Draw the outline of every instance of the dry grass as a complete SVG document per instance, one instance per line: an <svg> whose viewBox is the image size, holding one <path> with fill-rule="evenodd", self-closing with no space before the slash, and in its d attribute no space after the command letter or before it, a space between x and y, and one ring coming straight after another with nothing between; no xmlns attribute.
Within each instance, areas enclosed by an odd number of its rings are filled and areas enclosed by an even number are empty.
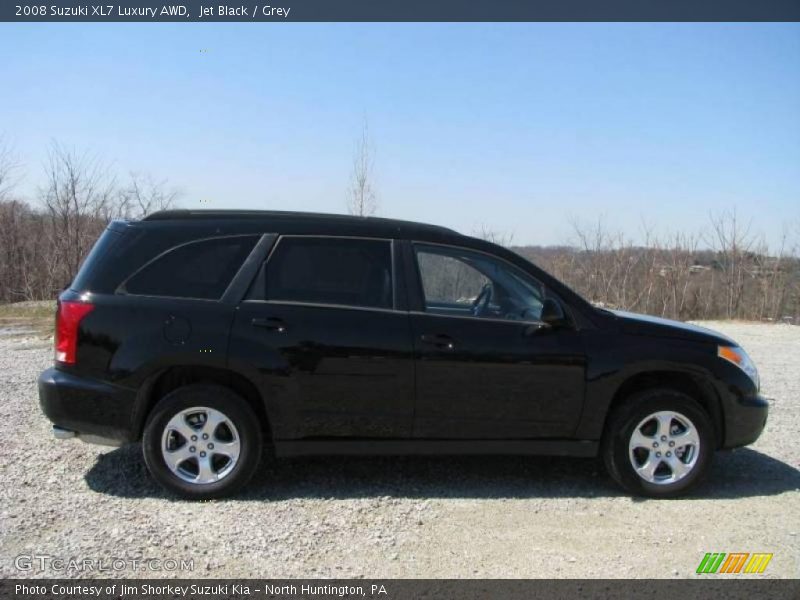
<svg viewBox="0 0 800 600"><path fill-rule="evenodd" d="M55 307L55 303L50 301L40 301L36 302L24 302L8 304L0 304L0 333L10 337L27 336L48 337L53 334Z"/></svg>

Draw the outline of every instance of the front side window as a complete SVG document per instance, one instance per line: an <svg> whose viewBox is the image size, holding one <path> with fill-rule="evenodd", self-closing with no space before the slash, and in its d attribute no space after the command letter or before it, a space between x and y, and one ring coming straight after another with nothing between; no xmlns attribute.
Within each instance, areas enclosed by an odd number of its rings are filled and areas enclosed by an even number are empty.
<svg viewBox="0 0 800 600"><path fill-rule="evenodd" d="M457 248L438 246L415 245L418 268L424 295L426 312L445 315L516 320L526 320L538 321L541 317L544 294L542 285L522 271L508 263L485 254Z"/></svg>
<svg viewBox="0 0 800 600"><path fill-rule="evenodd" d="M238 270L257 242L259 236L234 236L236 237L217 238L188 243L177 247L156 258L133 275L123 286L124 291L129 294L185 298L210 299L220 299Z"/></svg>
<svg viewBox="0 0 800 600"><path fill-rule="evenodd" d="M393 307L391 242L383 240L339 238L283 237L279 241L266 266L266 300L391 309Z"/></svg>

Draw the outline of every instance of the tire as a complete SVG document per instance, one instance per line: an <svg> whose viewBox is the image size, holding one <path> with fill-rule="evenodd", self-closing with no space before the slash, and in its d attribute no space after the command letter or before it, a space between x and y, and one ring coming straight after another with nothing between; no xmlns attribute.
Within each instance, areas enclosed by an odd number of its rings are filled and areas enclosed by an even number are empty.
<svg viewBox="0 0 800 600"><path fill-rule="evenodd" d="M610 416L601 449L606 468L612 478L631 494L656 498L668 498L680 496L703 480L709 470L715 448L715 433L711 420L704 409L688 395L669 389L652 389L635 394L623 402Z"/></svg>
<svg viewBox="0 0 800 600"><path fill-rule="evenodd" d="M234 494L250 480L260 463L263 440L258 418L248 403L242 398L227 388L209 384L192 384L173 391L160 400L151 413L146 423L143 438L143 452L146 465L154 479L166 489L185 498L198 500L218 498Z"/></svg>

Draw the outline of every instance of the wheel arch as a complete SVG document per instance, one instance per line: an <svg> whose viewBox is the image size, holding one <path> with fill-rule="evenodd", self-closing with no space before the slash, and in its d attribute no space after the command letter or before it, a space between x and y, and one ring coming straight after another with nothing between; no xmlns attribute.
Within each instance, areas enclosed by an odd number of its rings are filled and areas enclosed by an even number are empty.
<svg viewBox="0 0 800 600"><path fill-rule="evenodd" d="M715 441L718 448L722 446L725 433L724 417L719 397L712 385L700 376L682 371L670 370L648 370L631 375L619 385L612 398L605 416L603 428L603 435L605 435L612 414L627 398L636 393L646 390L664 388L673 390L683 393L697 401L708 414L714 427Z"/></svg>
<svg viewBox="0 0 800 600"><path fill-rule="evenodd" d="M213 384L225 387L233 391L245 399L257 415L263 432L271 439L272 433L271 424L263 398L257 387L250 379L235 371L224 368L195 365L181 365L166 367L148 378L142 386L137 396L133 427L136 441L141 439L147 418L160 399L176 389L192 384Z"/></svg>

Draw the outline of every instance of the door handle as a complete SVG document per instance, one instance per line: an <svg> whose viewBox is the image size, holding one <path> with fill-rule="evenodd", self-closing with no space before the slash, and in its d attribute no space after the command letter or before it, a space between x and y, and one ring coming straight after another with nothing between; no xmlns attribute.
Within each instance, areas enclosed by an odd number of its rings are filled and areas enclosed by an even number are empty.
<svg viewBox="0 0 800 600"><path fill-rule="evenodd" d="M426 344L434 346L439 349L446 350L452 350L455 348L456 340L445 334L423 334L421 337L421 341Z"/></svg>
<svg viewBox="0 0 800 600"><path fill-rule="evenodd" d="M528 337L534 336L540 333L546 332L551 330L553 328L549 324L543 322L539 323L533 323L526 325L523 331L523 336Z"/></svg>
<svg viewBox="0 0 800 600"><path fill-rule="evenodd" d="M263 328L272 331L276 331L280 333L285 332L287 328L286 324L282 319L276 318L254 318L250 321L253 326Z"/></svg>

